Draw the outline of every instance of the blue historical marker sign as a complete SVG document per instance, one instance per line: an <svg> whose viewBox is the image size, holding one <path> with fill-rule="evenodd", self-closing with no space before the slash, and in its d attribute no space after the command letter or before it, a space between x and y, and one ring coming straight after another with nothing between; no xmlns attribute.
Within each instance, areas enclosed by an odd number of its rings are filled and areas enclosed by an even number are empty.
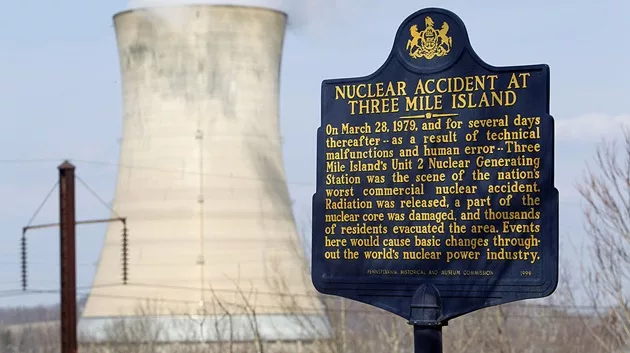
<svg viewBox="0 0 630 353"><path fill-rule="evenodd" d="M483 62L472 49L464 24L454 13L441 9L431 8L419 11L407 18L399 28L389 57L380 69L366 77L327 80L322 83L321 125L317 137L317 185L313 200L312 279L318 291L369 303L409 319L411 298L421 285L431 285L438 290L441 298L441 322L483 307L524 299L548 296L556 289L558 273L558 193L554 186L554 124L549 112L549 67L545 65L494 67Z"/></svg>

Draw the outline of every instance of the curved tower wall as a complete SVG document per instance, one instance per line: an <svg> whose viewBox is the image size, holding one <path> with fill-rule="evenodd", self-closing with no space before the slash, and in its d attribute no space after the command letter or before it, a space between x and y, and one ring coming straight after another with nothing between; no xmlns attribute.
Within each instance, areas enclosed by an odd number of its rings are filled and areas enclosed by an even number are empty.
<svg viewBox="0 0 630 353"><path fill-rule="evenodd" d="M162 328L159 340L172 341L231 338L248 340L257 335L270 340L310 339L325 334L327 322L308 275L292 211L283 165L279 127L279 72L286 20L284 13L258 8L207 5L131 10L114 16L121 68L124 117L118 176L113 208L117 216L126 217L129 237L129 283L122 286L121 245L122 224L113 223L109 226L91 291L79 325L80 331L92 339L112 340L104 335L118 319L125 318L126 322L150 319ZM188 326L191 317L203 317L211 332L198 332L198 325ZM229 323L221 319L227 312L231 319Z"/></svg>

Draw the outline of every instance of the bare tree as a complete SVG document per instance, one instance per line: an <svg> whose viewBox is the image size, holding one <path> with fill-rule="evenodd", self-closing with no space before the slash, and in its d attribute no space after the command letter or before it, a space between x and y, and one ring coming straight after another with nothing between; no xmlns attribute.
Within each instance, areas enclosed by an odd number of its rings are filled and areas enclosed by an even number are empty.
<svg viewBox="0 0 630 353"><path fill-rule="evenodd" d="M590 246L592 262L586 270L585 275L584 288L600 321L607 324L596 330L587 325L589 331L597 340L605 352L614 352L630 343L630 315L628 281L630 277L630 130L624 130L622 139L601 142L597 149L593 162L588 164L585 176L578 189L585 202L584 213L586 221L586 230L590 238Z"/></svg>

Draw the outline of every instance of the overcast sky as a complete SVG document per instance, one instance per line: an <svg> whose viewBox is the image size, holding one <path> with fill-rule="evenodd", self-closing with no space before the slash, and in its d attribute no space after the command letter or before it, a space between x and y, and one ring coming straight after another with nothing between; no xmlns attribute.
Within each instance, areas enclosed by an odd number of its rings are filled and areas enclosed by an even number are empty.
<svg viewBox="0 0 630 353"><path fill-rule="evenodd" d="M520 2L494 1L382 1L348 0L333 7L332 1L312 2L305 10L294 12L294 23L287 33L282 64L281 101L281 124L284 141L285 164L297 219L302 227L308 223L315 178L315 133L319 124L320 84L323 79L367 75L379 68L389 53L396 30L407 16L423 7L440 6L455 12L465 22L474 49L487 63L498 66L546 63L551 67L551 112L556 120L556 185L560 191L562 258L579 260L569 243L579 248L585 244L579 197L574 186L584 171L585 161L591 158L597 141L617 137L621 125L630 125L628 58L630 54L630 5L628 1L548 1L532 0ZM65 158L73 159L77 167L77 175L107 203L113 197L122 117L119 66L111 15L126 8L125 0L91 1L67 0L62 1L22 0L9 2L0 14L0 91L2 98L2 123L0 151L0 306L56 302L59 294L10 295L6 291L19 289L19 241L21 233L57 179L57 166ZM29 235L29 285L31 289L55 290L58 286L58 229L32 231ZM78 230L78 285L83 293L90 285L105 231L104 226L81 226ZM78 219L109 218L109 209L78 182ZM57 189L32 223L57 222Z"/></svg>

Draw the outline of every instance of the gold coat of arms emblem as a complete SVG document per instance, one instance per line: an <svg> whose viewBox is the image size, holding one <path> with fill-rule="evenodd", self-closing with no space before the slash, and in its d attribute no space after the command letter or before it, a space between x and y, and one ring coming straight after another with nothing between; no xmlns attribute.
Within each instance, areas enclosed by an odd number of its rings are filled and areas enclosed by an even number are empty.
<svg viewBox="0 0 630 353"><path fill-rule="evenodd" d="M423 58L430 60L436 57L441 57L446 55L450 52L452 45L452 37L448 36L449 25L445 22L443 22L441 28L439 30L434 28L434 22L428 15L425 19L425 29L419 32L417 25L412 25L410 28L411 39L407 40L406 50L408 50L411 57L416 59Z"/></svg>

